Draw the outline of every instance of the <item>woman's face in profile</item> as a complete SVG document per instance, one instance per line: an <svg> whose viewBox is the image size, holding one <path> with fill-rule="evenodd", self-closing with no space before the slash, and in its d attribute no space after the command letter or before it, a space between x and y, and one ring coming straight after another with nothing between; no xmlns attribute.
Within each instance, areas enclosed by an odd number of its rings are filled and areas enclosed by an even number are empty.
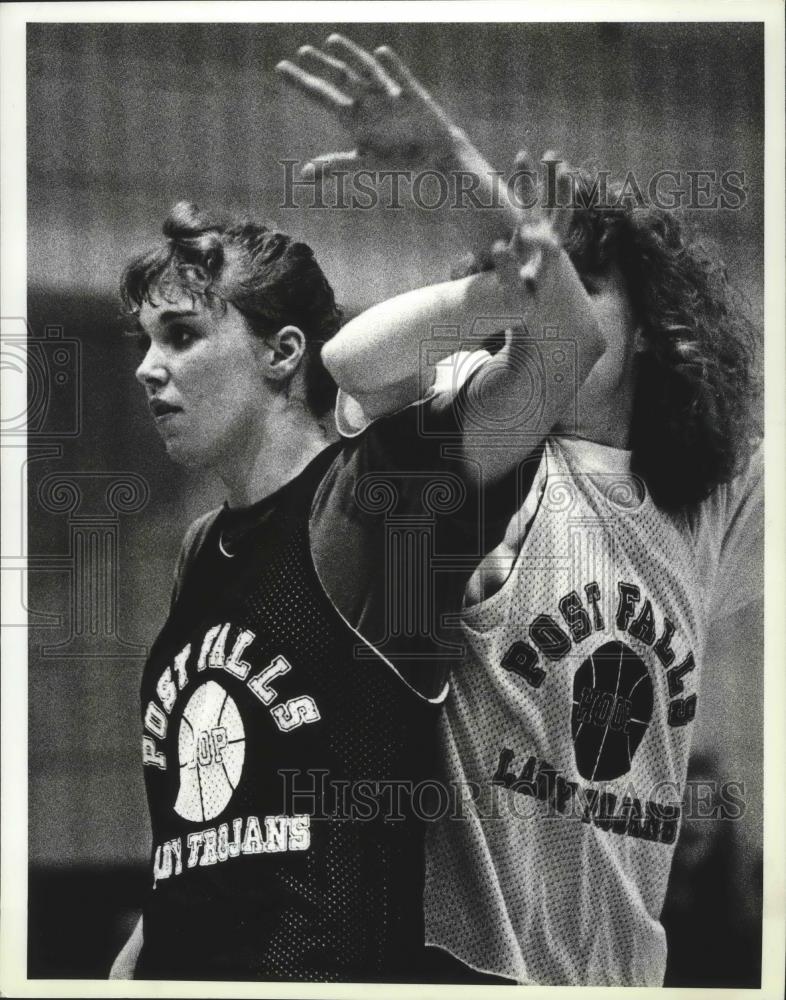
<svg viewBox="0 0 786 1000"><path fill-rule="evenodd" d="M190 468L218 468L243 454L244 445L258 438L258 430L264 424L269 392L262 374L261 353L265 348L264 342L253 334L245 317L230 303L212 303L184 292L168 299L153 288L152 302L144 301L139 313L145 355L136 372L136 378L144 386L153 418L170 457L178 463Z"/></svg>

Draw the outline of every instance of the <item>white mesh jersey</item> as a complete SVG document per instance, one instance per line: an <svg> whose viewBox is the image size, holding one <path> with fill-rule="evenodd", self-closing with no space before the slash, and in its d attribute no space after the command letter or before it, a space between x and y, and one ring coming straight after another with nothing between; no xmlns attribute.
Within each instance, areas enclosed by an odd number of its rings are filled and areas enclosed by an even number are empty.
<svg viewBox="0 0 786 1000"><path fill-rule="evenodd" d="M463 789L463 818L446 817L429 831L426 900L427 939L477 969L529 983L591 985L662 985L666 962L666 941L660 918L677 834L694 716L700 708L700 668L710 621L755 599L762 586L761 562L754 553L762 522L761 455L756 455L746 476L719 489L690 516L659 511L629 468L630 453L583 441L555 438L548 440L536 479L520 515L531 523L513 569L500 590L462 615L468 657L451 676L451 692L440 727L446 777Z"/></svg>
<svg viewBox="0 0 786 1000"><path fill-rule="evenodd" d="M517 519L529 528L509 578L494 595L463 612L466 660L453 671L440 736L444 772L463 804L432 825L427 842L426 939L476 969L526 983L584 985L663 985L667 942L660 918L680 820L693 720L702 705L698 679L710 624L757 599L762 590L763 475L761 450L755 454L746 474L717 490L688 515L659 511L630 469L630 453L575 439L550 438L533 485ZM433 391L451 391L488 355L461 353L439 364ZM336 417L342 434L357 434L368 422L355 400L339 392Z"/></svg>

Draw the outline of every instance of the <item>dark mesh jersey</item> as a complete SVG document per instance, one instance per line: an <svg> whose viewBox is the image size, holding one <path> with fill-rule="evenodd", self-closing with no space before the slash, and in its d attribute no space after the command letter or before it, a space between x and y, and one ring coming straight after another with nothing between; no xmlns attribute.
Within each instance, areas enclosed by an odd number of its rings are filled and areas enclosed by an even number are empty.
<svg viewBox="0 0 786 1000"><path fill-rule="evenodd" d="M279 492L244 512L240 522L225 509L213 523L187 573L169 619L154 646L142 682L143 758L153 837L151 857L154 885L144 910L144 945L136 973L139 978L359 981L417 979L422 943L423 824L413 816L411 791L432 771L432 740L439 706L416 693L381 657L357 658L358 635L339 617L318 582L309 548L308 516L313 494L337 450L330 448ZM232 557L221 554L219 539Z"/></svg>

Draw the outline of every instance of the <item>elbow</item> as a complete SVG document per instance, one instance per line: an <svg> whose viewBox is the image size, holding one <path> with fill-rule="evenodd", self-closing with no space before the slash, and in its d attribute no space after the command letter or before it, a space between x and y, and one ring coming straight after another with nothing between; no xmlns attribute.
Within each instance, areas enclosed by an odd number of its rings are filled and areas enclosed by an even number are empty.
<svg viewBox="0 0 786 1000"><path fill-rule="evenodd" d="M342 370L341 361L342 352L340 346L337 348L336 342L339 335L337 333L333 338L325 343L321 350L321 359L324 366L332 377L338 382Z"/></svg>
<svg viewBox="0 0 786 1000"><path fill-rule="evenodd" d="M344 391L354 396L363 392L364 388L357 376L357 364L353 367L348 352L339 339L340 333L322 346L321 359L326 369L338 386Z"/></svg>
<svg viewBox="0 0 786 1000"><path fill-rule="evenodd" d="M364 328L353 329L350 323L322 347L321 356L323 364L340 389L354 397L370 394L386 388L395 381L390 377L391 368L388 358L378 345L371 344Z"/></svg>

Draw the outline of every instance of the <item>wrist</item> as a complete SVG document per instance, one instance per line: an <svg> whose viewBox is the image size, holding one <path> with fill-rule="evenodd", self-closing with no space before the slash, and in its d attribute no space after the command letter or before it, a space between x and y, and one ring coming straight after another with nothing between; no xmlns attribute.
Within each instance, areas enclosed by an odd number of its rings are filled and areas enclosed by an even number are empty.
<svg viewBox="0 0 786 1000"><path fill-rule="evenodd" d="M437 168L447 172L461 169L465 163L468 156L474 152L474 148L464 130L454 125L450 125L447 129L442 141L434 152L434 163Z"/></svg>
<svg viewBox="0 0 786 1000"><path fill-rule="evenodd" d="M466 315L476 318L482 316L508 316L511 311L503 289L495 272L491 271L486 271L458 280L462 287L463 308Z"/></svg>

